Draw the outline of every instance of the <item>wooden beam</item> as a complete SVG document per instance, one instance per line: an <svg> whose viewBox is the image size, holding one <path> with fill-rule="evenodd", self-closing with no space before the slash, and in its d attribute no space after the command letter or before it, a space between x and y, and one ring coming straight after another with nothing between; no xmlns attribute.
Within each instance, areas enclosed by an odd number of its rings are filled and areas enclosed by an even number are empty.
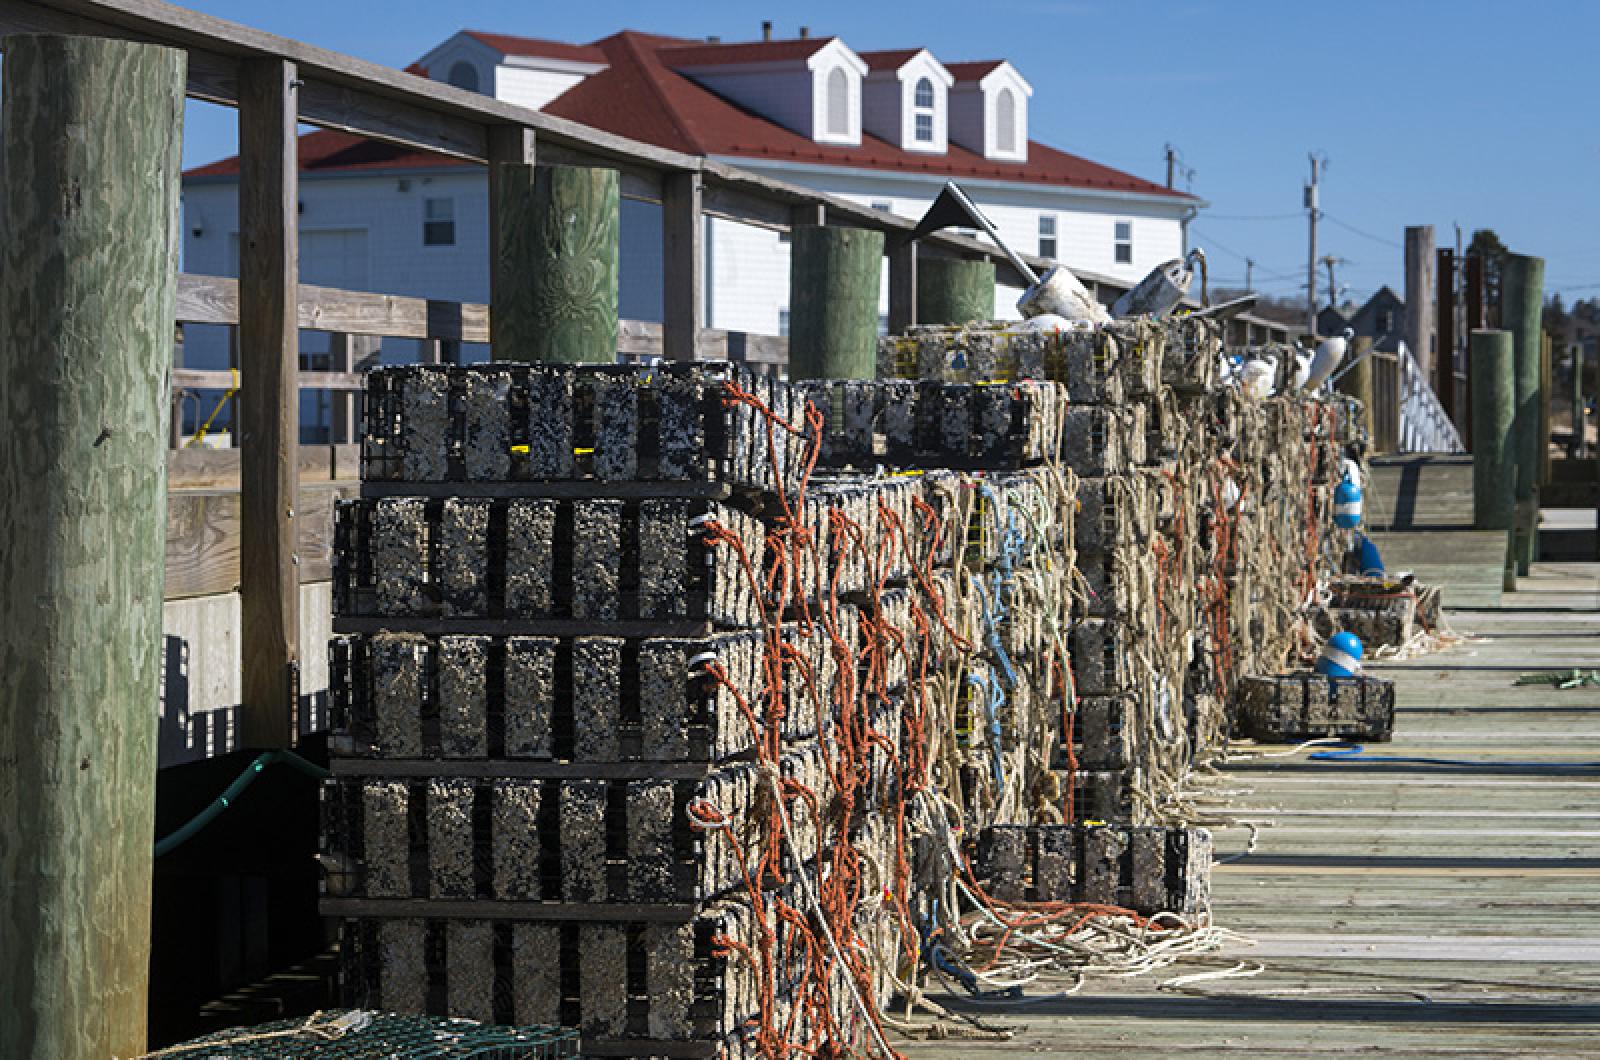
<svg viewBox="0 0 1600 1060"><path fill-rule="evenodd" d="M486 343L490 340L488 305L342 290L301 284L298 293L297 323L300 328L383 337L452 339L463 342ZM239 321L238 281L228 278L186 274L179 276L176 320L186 323L233 324Z"/></svg>
<svg viewBox="0 0 1600 1060"><path fill-rule="evenodd" d="M170 495L166 526L164 599L171 600L233 592L239 588L240 574L241 505L238 491L224 489L176 491ZM327 581L332 575L333 512L335 500L357 496L360 488L358 481L303 483L298 491L297 547L302 558L296 572L300 583Z"/></svg>
<svg viewBox="0 0 1600 1060"><path fill-rule="evenodd" d="M905 240L892 245L888 252L889 265L888 292L888 327L891 334L900 334L919 322L918 289L918 246L916 241Z"/></svg>
<svg viewBox="0 0 1600 1060"><path fill-rule="evenodd" d="M172 306L177 260L184 56L171 50L83 37L33 37L7 40L0 101L0 213L5 219L5 267L0 278L0 403L9 413L0 417L0 607L0 837L0 1057L131 1057L145 1053L162 621L160 594L165 517L166 379L172 360Z"/></svg>
<svg viewBox="0 0 1600 1060"><path fill-rule="evenodd" d="M281 59L251 59L241 64L239 120L240 160L240 372L253 383L238 396L242 479L240 553L242 688L239 743L246 748L278 748L293 745L298 697L299 604L296 514L299 368L297 318L298 223L296 68Z"/></svg>
<svg viewBox="0 0 1600 1060"><path fill-rule="evenodd" d="M663 356L670 360L695 360L704 321L704 239L705 223L702 204L703 182L699 173L678 173L666 177L662 207L663 295Z"/></svg>

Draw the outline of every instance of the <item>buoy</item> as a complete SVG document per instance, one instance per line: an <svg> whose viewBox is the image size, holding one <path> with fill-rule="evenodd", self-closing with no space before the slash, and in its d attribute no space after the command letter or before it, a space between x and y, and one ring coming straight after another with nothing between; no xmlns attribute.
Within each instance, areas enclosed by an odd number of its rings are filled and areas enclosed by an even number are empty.
<svg viewBox="0 0 1600 1060"><path fill-rule="evenodd" d="M1315 671L1319 674L1330 677L1355 677L1360 675L1364 648L1361 642L1353 633L1340 632L1335 634L1325 643L1315 664Z"/></svg>
<svg viewBox="0 0 1600 1060"><path fill-rule="evenodd" d="M1362 518L1362 491L1355 481L1347 477L1342 480L1334 491L1334 521L1337 526L1343 528L1354 528L1360 525Z"/></svg>
<svg viewBox="0 0 1600 1060"><path fill-rule="evenodd" d="M1382 577L1385 573L1385 567L1379 551L1375 544L1365 534L1357 534L1357 550L1360 573L1364 576L1373 577Z"/></svg>

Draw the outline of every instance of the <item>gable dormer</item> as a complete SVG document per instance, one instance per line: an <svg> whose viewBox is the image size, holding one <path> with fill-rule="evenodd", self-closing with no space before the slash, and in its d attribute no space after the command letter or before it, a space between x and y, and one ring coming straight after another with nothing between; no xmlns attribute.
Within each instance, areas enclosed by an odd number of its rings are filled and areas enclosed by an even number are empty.
<svg viewBox="0 0 1600 1060"><path fill-rule="evenodd" d="M662 49L658 54L666 65L731 101L816 142L854 147L861 143L862 83L868 72L867 64L838 38L803 38L799 39L728 44L711 44Z"/></svg>
<svg viewBox="0 0 1600 1060"><path fill-rule="evenodd" d="M1001 60L950 64L948 68L955 81L949 93L949 139L991 160L1026 162L1028 141L1027 102L1032 92L1031 87L1008 61Z"/></svg>
<svg viewBox="0 0 1600 1060"><path fill-rule="evenodd" d="M948 94L955 78L926 49L861 53L869 70L863 83L862 124L864 129L904 150L944 154L948 144Z"/></svg>
<svg viewBox="0 0 1600 1060"><path fill-rule="evenodd" d="M588 77L607 69L604 52L593 46L466 30L452 36L418 61L429 78L519 105L539 110Z"/></svg>

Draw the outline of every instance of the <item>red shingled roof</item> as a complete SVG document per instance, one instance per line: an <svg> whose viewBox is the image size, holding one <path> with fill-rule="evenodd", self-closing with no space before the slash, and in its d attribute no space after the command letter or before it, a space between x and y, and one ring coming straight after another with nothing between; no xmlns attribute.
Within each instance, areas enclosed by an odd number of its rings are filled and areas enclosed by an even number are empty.
<svg viewBox="0 0 1600 1060"><path fill-rule="evenodd" d="M913 57L918 54L921 49L899 49L862 52L857 53L867 65L870 70L897 70Z"/></svg>
<svg viewBox="0 0 1600 1060"><path fill-rule="evenodd" d="M1005 60L982 60L950 63L945 64L946 68L957 82L972 81L980 80L1005 62Z"/></svg>
<svg viewBox="0 0 1600 1060"><path fill-rule="evenodd" d="M713 65L744 63L775 62L808 58L835 40L835 36L750 42L685 44L681 46L669 46L663 50L670 66Z"/></svg>
<svg viewBox="0 0 1600 1060"><path fill-rule="evenodd" d="M592 45L578 45L557 41L467 30L465 34L495 49L503 54L598 63L605 62L603 54Z"/></svg>
<svg viewBox="0 0 1600 1060"><path fill-rule="evenodd" d="M685 66L683 53L774 56L768 45L822 47L832 38L685 47L688 41L626 30L583 47L590 61L607 64L605 70L586 78L545 107L543 112L686 154L755 159L1113 191L1187 199L1188 195L1032 141L1026 163L993 161L953 143L943 155L907 151L867 133L858 147L819 144L729 101L672 67ZM307 173L464 165L457 160L390 147L330 131L319 131L300 138L301 167ZM187 172L187 176L237 175L237 159L228 159ZM952 70L983 67L986 73L999 63L946 64Z"/></svg>

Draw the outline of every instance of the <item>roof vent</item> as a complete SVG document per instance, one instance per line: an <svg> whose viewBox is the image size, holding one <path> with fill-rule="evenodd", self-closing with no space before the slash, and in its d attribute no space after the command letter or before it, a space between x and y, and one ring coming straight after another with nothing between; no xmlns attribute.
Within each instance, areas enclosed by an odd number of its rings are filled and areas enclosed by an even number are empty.
<svg viewBox="0 0 1600 1060"><path fill-rule="evenodd" d="M810 26L799 26L799 39L809 39L810 35Z"/></svg>
<svg viewBox="0 0 1600 1060"><path fill-rule="evenodd" d="M710 35L706 37L706 41L711 44L721 44L721 38L717 35Z"/></svg>
<svg viewBox="0 0 1600 1060"><path fill-rule="evenodd" d="M762 41L770 41L772 37L773 22L765 19L762 23Z"/></svg>

